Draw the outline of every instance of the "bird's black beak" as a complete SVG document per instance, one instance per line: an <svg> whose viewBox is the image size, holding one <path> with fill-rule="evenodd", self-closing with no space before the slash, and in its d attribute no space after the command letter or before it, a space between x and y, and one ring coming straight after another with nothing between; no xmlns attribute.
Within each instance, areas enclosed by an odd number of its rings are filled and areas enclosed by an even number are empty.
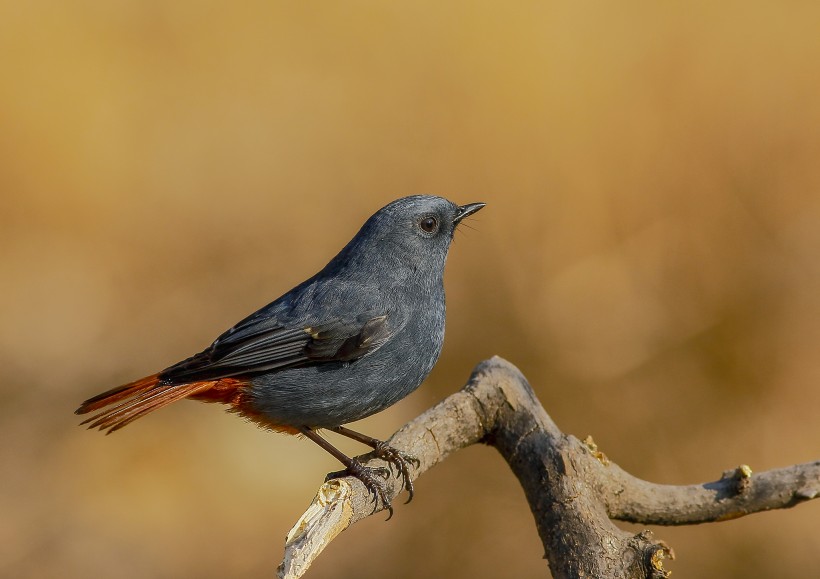
<svg viewBox="0 0 820 579"><path fill-rule="evenodd" d="M485 203L477 202L479 203L473 203L460 206L457 214L453 222L455 226L465 218L481 209L485 206Z"/></svg>

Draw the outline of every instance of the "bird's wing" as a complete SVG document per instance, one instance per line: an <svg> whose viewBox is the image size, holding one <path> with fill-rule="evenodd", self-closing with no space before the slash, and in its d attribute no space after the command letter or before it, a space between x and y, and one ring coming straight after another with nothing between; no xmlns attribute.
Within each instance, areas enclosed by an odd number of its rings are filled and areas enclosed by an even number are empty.
<svg viewBox="0 0 820 579"><path fill-rule="evenodd" d="M392 332L387 315L366 314L350 320L337 319L315 324L292 327L272 324L270 319L258 324L248 323L239 331L235 328L227 332L204 351L163 371L160 375L160 380L167 383L183 383L271 371L290 367L329 362L350 362L376 350L389 338Z"/></svg>

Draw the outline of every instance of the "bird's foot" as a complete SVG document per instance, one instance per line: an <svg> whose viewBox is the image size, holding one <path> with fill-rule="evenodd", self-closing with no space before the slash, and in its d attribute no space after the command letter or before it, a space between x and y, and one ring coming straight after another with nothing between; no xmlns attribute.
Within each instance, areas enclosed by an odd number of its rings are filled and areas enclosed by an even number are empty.
<svg viewBox="0 0 820 579"><path fill-rule="evenodd" d="M388 497L383 484L377 477L386 479L390 476L391 471L384 467L367 467L355 460L352 460L345 470L330 473L326 476L325 481L346 476L352 476L360 480L368 490L374 503L374 512L377 505L377 499L389 513L387 520L393 517L393 509L390 498Z"/></svg>
<svg viewBox="0 0 820 579"><path fill-rule="evenodd" d="M381 442L374 448L374 454L379 458L386 461L390 466L392 472L394 472L394 466L400 475L403 481L404 488L408 491L409 495L405 504L409 503L414 497L414 486L409 471L409 465L413 465L414 468L419 468L420 462L416 457L402 452L390 446L385 442Z"/></svg>

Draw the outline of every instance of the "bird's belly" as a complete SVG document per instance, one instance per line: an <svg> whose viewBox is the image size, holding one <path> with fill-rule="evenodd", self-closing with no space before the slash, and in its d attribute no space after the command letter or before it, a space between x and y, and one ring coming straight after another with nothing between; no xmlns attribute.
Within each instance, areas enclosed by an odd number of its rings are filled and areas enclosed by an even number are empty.
<svg viewBox="0 0 820 579"><path fill-rule="evenodd" d="M352 422L386 409L414 391L426 377L438 357L439 348L424 360L409 360L398 351L392 356L382 348L371 355L349 363L329 363L290 369L252 378L248 401L251 411L260 415L272 424L277 425L324 427L336 426Z"/></svg>

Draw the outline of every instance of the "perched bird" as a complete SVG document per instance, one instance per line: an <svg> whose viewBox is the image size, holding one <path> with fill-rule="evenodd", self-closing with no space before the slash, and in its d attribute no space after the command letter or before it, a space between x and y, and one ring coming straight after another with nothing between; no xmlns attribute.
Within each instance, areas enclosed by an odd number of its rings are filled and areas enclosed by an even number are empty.
<svg viewBox="0 0 820 579"><path fill-rule="evenodd" d="M201 352L158 373L102 393L83 402L76 414L98 412L82 423L111 433L155 410L185 398L228 405L229 410L270 430L305 435L343 463L346 470L328 476L355 475L392 515L392 506L376 476L387 477L387 469L369 468L342 453L319 435L319 428L335 432L372 447L379 456L398 469L411 500L414 490L407 463L416 461L378 440L342 426L386 409L417 389L439 358L445 330L445 300L443 270L454 231L463 219L484 207L483 202L459 206L441 197L419 195L397 199L371 216L353 239L318 273L232 327Z"/></svg>

